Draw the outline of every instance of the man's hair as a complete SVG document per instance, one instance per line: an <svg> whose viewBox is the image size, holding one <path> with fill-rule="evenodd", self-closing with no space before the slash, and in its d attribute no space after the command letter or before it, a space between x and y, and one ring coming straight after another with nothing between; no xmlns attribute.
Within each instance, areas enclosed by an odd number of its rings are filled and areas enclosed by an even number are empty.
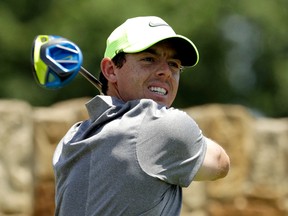
<svg viewBox="0 0 288 216"><path fill-rule="evenodd" d="M122 52L120 52L114 57L113 57L112 61L115 65L117 68L121 68L125 62L126 60L126 53ZM101 71L99 75L99 79L102 84L102 93L105 95L107 95L108 85L108 81Z"/></svg>

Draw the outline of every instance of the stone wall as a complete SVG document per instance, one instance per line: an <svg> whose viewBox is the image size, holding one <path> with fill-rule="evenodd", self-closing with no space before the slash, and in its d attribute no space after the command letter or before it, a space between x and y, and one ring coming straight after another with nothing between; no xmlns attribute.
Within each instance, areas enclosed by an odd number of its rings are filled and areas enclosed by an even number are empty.
<svg viewBox="0 0 288 216"><path fill-rule="evenodd" d="M288 214L288 118L279 119L259 118L253 117L245 107L230 105L210 104L184 110L194 118L202 129L204 134L220 143L227 151L231 160L231 170L226 178L213 182L193 182L191 186L184 189L183 206L181 216L284 216ZM84 105L88 98L81 98L56 104L50 107L32 107L24 101L0 100L0 216L52 216L54 209L54 179L51 161L55 146L71 125L88 117Z"/></svg>

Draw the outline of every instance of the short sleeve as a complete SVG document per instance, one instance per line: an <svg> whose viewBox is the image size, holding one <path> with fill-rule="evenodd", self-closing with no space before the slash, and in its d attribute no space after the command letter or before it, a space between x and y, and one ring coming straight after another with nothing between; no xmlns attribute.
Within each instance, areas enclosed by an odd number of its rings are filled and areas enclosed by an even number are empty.
<svg viewBox="0 0 288 216"><path fill-rule="evenodd" d="M137 155L141 168L150 176L155 177L168 183L178 185L182 187L187 187L192 181L203 162L206 151L206 143L201 131L194 120L184 112L176 109L169 109L164 108L160 109L151 109L147 111L140 128L137 145Z"/></svg>

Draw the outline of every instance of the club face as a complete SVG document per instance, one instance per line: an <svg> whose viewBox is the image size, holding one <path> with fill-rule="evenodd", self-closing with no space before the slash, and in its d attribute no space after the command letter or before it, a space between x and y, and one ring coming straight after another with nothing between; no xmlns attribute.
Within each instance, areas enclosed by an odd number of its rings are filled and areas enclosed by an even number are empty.
<svg viewBox="0 0 288 216"><path fill-rule="evenodd" d="M43 87L49 89L55 89L60 88L66 85L72 81L78 73L81 67L83 60L82 54L80 49L73 43L66 39L58 36L48 35L40 35L35 38L33 43L32 50L32 63L34 76L38 84Z"/></svg>

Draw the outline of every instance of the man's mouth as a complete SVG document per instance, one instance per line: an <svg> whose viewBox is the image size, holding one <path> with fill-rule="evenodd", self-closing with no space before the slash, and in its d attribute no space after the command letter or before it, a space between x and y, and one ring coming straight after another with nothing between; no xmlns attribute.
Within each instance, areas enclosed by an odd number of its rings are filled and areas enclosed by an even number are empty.
<svg viewBox="0 0 288 216"><path fill-rule="evenodd" d="M163 88L159 87L149 87L149 90L152 92L156 93L160 95L167 95L167 90Z"/></svg>

